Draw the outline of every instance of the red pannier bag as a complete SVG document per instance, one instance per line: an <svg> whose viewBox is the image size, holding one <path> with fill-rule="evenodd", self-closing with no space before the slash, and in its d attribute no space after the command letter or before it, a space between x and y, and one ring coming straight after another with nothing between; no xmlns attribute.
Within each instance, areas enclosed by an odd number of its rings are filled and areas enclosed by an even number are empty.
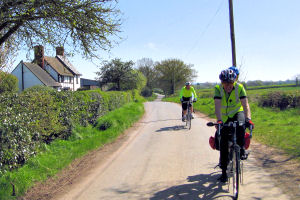
<svg viewBox="0 0 300 200"><path fill-rule="evenodd" d="M212 135L209 139L209 143L211 148L214 150L216 149L215 144L215 139Z"/></svg>
<svg viewBox="0 0 300 200"><path fill-rule="evenodd" d="M250 135L247 131L245 134L245 146L244 144L245 149L248 149L250 145L251 139L250 140ZM216 149L215 142L215 137L211 136L209 139L209 143L210 147L214 150Z"/></svg>
<svg viewBox="0 0 300 200"><path fill-rule="evenodd" d="M249 148L251 139L250 140L250 135L247 131L245 134L245 146L244 144L245 149L248 149Z"/></svg>

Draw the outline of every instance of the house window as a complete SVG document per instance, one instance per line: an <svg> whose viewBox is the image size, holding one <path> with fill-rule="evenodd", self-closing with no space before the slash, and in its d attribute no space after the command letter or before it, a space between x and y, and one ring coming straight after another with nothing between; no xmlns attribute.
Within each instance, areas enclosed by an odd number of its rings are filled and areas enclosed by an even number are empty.
<svg viewBox="0 0 300 200"><path fill-rule="evenodd" d="M68 76L64 76L64 81L62 82L67 83L70 81Z"/></svg>
<svg viewBox="0 0 300 200"><path fill-rule="evenodd" d="M63 84L64 80L64 76L61 76L61 81Z"/></svg>
<svg viewBox="0 0 300 200"><path fill-rule="evenodd" d="M72 77L69 77L69 83L72 83Z"/></svg>
<svg viewBox="0 0 300 200"><path fill-rule="evenodd" d="M78 84L78 76L76 76L76 84Z"/></svg>

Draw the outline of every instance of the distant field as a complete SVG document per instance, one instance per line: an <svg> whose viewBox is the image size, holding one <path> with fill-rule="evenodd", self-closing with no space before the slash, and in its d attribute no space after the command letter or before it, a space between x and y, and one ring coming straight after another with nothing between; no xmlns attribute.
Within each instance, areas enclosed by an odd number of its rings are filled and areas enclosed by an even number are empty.
<svg viewBox="0 0 300 200"><path fill-rule="evenodd" d="M288 84L284 85L274 85L258 86L250 86L246 89L251 90L265 89L276 88L282 88L280 89L289 88L296 88L296 85L294 84ZM299 87L298 85L297 87Z"/></svg>
<svg viewBox="0 0 300 200"><path fill-rule="evenodd" d="M260 88L252 88L247 90L247 94L250 100L250 106L253 120L255 124L254 139L262 143L275 147L277 147L283 150L293 157L295 157L300 161L300 107L293 108L289 108L284 110L280 110L279 108L268 107L264 107L258 106L257 99L262 95L269 93L275 92L279 92L291 94L300 95L300 87L281 87L279 88L269 87L264 89ZM194 104L195 109L203 113L208 115L210 117L215 118L214 109L214 100L213 102L214 89L204 89L202 90L197 90L198 102ZM178 95L171 97L165 98L165 101L170 101L180 103Z"/></svg>
<svg viewBox="0 0 300 200"><path fill-rule="evenodd" d="M298 91L300 90L300 86L298 87L285 87L271 88L273 87L265 88L251 88L251 87L247 89L247 93L251 94L259 92L259 93L263 92L274 91Z"/></svg>

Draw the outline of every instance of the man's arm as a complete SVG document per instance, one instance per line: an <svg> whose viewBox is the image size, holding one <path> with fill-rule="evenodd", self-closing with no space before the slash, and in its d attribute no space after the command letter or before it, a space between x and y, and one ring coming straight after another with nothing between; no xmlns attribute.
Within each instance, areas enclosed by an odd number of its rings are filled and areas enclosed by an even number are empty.
<svg viewBox="0 0 300 200"><path fill-rule="evenodd" d="M216 99L215 97L214 101L215 105L215 112L217 120L217 121L222 120L221 107L221 99Z"/></svg>
<svg viewBox="0 0 300 200"><path fill-rule="evenodd" d="M197 98L197 95L195 89L193 87L192 91L194 95L194 98Z"/></svg>
<svg viewBox="0 0 300 200"><path fill-rule="evenodd" d="M251 113L250 108L247 97L239 99L241 100L242 107L243 106L245 117L251 119Z"/></svg>
<svg viewBox="0 0 300 200"><path fill-rule="evenodd" d="M180 100L183 96L183 89L185 88L182 88L180 92Z"/></svg>

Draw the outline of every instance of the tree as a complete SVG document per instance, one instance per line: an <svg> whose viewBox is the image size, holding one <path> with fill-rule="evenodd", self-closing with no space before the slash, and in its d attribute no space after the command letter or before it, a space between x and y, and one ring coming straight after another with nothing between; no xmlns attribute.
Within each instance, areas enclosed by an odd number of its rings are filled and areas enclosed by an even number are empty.
<svg viewBox="0 0 300 200"><path fill-rule="evenodd" d="M196 72L193 68L192 70L193 65L189 64L186 64L182 61L178 59L167 59L156 64L155 69L158 73L158 80L160 87L164 92L166 94L174 94L176 90L183 86L185 82L190 81L192 81L196 76Z"/></svg>
<svg viewBox="0 0 300 200"><path fill-rule="evenodd" d="M0 46L0 70L5 71L3 70L7 71L12 67L14 60L15 62L15 58L17 55L17 45L16 45L14 40L13 37L12 38L8 40Z"/></svg>
<svg viewBox="0 0 300 200"><path fill-rule="evenodd" d="M143 73L147 80L146 87L148 87L151 91L157 84L157 73L154 67L154 63L152 59L148 58L143 58L139 60L138 60L136 64L138 70Z"/></svg>
<svg viewBox="0 0 300 200"><path fill-rule="evenodd" d="M4 92L17 92L19 88L18 87L18 80L15 76L5 72L1 71L0 72L0 94Z"/></svg>
<svg viewBox="0 0 300 200"><path fill-rule="evenodd" d="M140 91L146 86L147 79L146 78L140 71L136 70L132 70L131 69L130 74L127 78L129 79L122 84L121 85L121 90L129 90L136 89Z"/></svg>
<svg viewBox="0 0 300 200"><path fill-rule="evenodd" d="M87 58L98 57L94 52L100 49L106 50L111 48L113 44L109 38L119 32L120 21L119 16L119 10L115 8L114 0L30 0L3 0L0 4L0 47L14 35L16 43L20 46L27 45L29 49L38 44L43 43L47 43L55 47L68 45L72 46L73 51L81 52Z"/></svg>
<svg viewBox="0 0 300 200"><path fill-rule="evenodd" d="M134 65L133 61L124 62L119 59L120 58L116 58L109 61L105 61L102 67L100 67L100 71L95 73L98 75L98 79L102 85L110 83L113 83L113 89L118 90L141 89L142 86L146 84L146 80L144 76L140 76L143 74L137 72L136 70L133 70L133 65Z"/></svg>

